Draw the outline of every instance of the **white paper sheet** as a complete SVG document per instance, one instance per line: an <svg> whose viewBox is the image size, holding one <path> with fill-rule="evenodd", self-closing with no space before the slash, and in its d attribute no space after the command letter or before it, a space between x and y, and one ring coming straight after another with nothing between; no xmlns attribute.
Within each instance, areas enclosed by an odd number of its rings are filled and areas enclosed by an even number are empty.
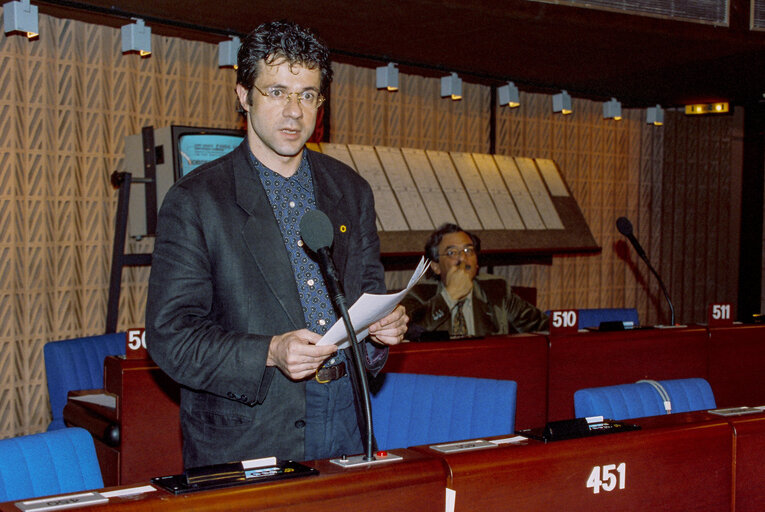
<svg viewBox="0 0 765 512"><path fill-rule="evenodd" d="M348 310L351 321L358 341L364 339L368 334L369 326L390 314L409 291L421 278L429 267L430 261L422 257L406 288L394 294L374 294L364 293ZM319 345L336 344L340 350L350 346L349 338L343 320L339 319L316 344Z"/></svg>

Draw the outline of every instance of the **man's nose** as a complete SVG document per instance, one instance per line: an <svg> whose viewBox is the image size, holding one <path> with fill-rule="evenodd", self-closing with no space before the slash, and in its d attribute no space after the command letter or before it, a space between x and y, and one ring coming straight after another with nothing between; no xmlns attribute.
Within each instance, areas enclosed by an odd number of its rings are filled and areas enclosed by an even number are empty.
<svg viewBox="0 0 765 512"><path fill-rule="evenodd" d="M294 93L288 96L288 100L287 103L284 107L284 114L289 117L294 117L298 118L303 116L302 104L300 102L296 94L293 98Z"/></svg>

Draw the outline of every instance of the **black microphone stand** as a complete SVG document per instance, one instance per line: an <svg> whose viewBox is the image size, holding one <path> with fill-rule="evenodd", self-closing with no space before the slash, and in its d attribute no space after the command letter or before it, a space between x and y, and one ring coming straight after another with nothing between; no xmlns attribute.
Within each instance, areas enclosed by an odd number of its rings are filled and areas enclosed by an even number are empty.
<svg viewBox="0 0 765 512"><path fill-rule="evenodd" d="M369 461L374 460L373 451L373 429L369 388L366 369L347 307L347 301L341 289L329 252L327 248L321 248L317 252L323 263L322 268L326 269L328 275L326 281L328 292L340 313L349 337L353 359L357 370L361 391L366 427L366 435L361 437L365 447L364 460Z"/></svg>

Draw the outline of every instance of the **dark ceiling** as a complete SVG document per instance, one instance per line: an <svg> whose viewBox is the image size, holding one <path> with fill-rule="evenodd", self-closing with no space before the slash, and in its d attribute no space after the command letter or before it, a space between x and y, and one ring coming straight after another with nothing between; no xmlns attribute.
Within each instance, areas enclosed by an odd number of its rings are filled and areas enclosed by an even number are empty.
<svg viewBox="0 0 765 512"><path fill-rule="evenodd" d="M125 15L142 16L155 33L216 42L226 39L226 34L242 35L264 21L288 18L312 28L332 47L334 60L374 67L389 61L397 62L402 72L436 77L455 70L465 81L498 86L511 79L523 90L550 91L566 88L573 96L597 99L618 98L626 107L654 105L674 106L696 101L727 100L740 105L762 100L765 89L765 31L749 30L749 0L730 0L729 24L725 27L522 0L273 0L266 2L247 0L123 0L115 7L110 0L86 0L81 2L33 0L42 13L115 26L125 24Z"/></svg>

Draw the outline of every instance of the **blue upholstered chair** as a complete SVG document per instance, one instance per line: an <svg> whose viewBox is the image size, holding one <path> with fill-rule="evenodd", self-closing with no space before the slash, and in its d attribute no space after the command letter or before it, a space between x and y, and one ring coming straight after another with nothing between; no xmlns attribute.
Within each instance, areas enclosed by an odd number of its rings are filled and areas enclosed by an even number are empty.
<svg viewBox="0 0 765 512"><path fill-rule="evenodd" d="M125 333L122 332L50 342L44 345L44 357L49 395L52 413L52 421L47 430L64 429L63 410L66 403L68 391L74 390L102 388L104 384L103 379L104 360L107 356L125 354Z"/></svg>
<svg viewBox="0 0 765 512"><path fill-rule="evenodd" d="M387 373L380 376L385 379L378 391L371 394L373 425L378 448L382 450L508 434L513 433L516 402L517 385L515 381L417 374Z"/></svg>
<svg viewBox="0 0 765 512"><path fill-rule="evenodd" d="M103 488L103 482L92 437L85 429L74 427L0 440L0 502L94 489Z"/></svg>
<svg viewBox="0 0 765 512"><path fill-rule="evenodd" d="M588 328L599 327L602 322L606 322L619 321L623 322L627 321L632 322L633 326L639 325L638 318L638 314L636 308L593 308L591 309L578 309L578 320L579 328Z"/></svg>
<svg viewBox="0 0 765 512"><path fill-rule="evenodd" d="M716 407L713 393L707 381L699 378L657 381L642 381L634 383L577 390L574 395L575 417L603 416L610 419L621 420L647 416L711 409Z"/></svg>

